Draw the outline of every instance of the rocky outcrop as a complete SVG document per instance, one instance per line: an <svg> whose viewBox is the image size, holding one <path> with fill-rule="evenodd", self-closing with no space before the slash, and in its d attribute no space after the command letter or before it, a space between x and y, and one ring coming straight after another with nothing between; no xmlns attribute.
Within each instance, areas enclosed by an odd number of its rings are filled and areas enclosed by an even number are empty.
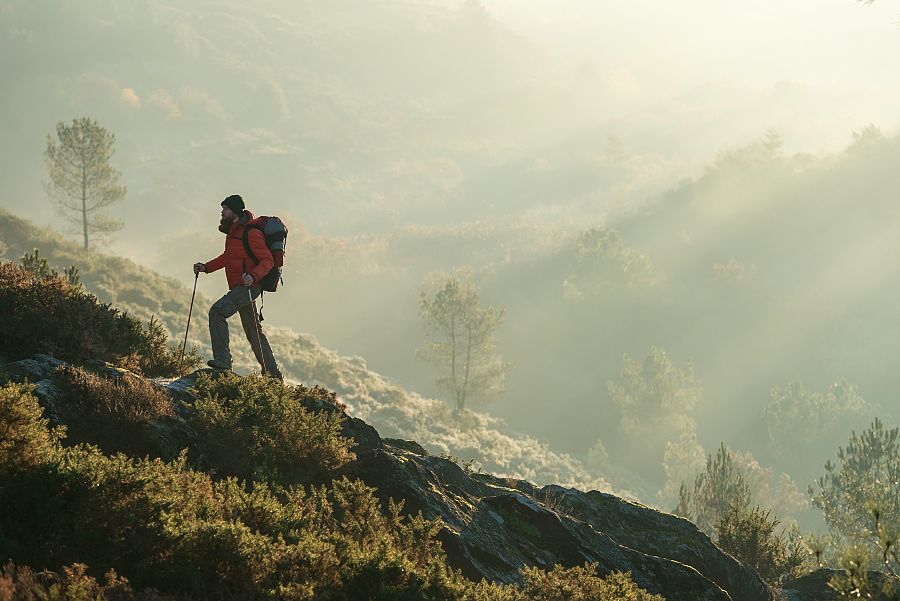
<svg viewBox="0 0 900 601"><path fill-rule="evenodd" d="M404 499L406 510L442 520L445 526L439 535L452 565L474 580L484 578L497 582L514 582L520 579L519 569L527 565L548 569L557 563L566 566L596 563L601 572L628 571L642 588L665 596L668 601L726 600L769 601L775 597L754 572L719 550L704 534L686 520L605 495L550 486L539 489L522 480L506 480L467 471L446 458L430 456L414 442L387 439L373 447L358 446L355 450L358 459L344 468L342 474L359 478L375 488L383 498Z"/></svg>

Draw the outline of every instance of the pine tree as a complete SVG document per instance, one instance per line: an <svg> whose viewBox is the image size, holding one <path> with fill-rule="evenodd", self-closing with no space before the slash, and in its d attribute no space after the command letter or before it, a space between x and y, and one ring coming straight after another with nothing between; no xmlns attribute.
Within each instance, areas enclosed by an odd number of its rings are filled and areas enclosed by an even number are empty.
<svg viewBox="0 0 900 601"><path fill-rule="evenodd" d="M48 194L58 205L62 214L82 232L85 251L89 249L89 234L114 232L122 228L123 222L104 215L101 210L123 199L126 194L126 188L119 185L120 172L112 168L109 162L114 152L115 137L95 121L87 118L77 118L69 126L60 121L57 126L57 141L48 135L45 156L48 169L49 181L46 185Z"/></svg>
<svg viewBox="0 0 900 601"><path fill-rule="evenodd" d="M494 333L504 320L504 309L489 306L482 308L480 304L479 292L469 278L452 276L445 279L432 294L424 291L420 295L420 312L426 331L426 348L419 352L419 356L437 365L442 372L437 381L438 385L453 395L458 413L465 409L467 402L475 400L484 400L502 393L505 375L511 364L502 360L496 352Z"/></svg>
<svg viewBox="0 0 900 601"><path fill-rule="evenodd" d="M682 481L679 504L673 513L691 520L702 530L711 536L714 532L716 524L725 513L734 509L745 513L750 503L750 489L743 476L739 467L735 465L734 461L726 446L722 442L715 458L708 454L706 471L697 475L692 489Z"/></svg>

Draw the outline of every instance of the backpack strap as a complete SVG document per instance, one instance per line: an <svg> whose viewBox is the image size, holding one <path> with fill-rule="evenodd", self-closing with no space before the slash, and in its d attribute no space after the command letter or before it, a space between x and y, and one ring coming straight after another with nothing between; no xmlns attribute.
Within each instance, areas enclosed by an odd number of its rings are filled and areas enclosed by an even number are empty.
<svg viewBox="0 0 900 601"><path fill-rule="evenodd" d="M265 237L264 230L260 225L256 224L257 225L250 225L244 227L242 239L244 248L247 254L254 262L258 264L259 260L253 252L249 244L249 233L250 229L256 229L260 231Z"/></svg>

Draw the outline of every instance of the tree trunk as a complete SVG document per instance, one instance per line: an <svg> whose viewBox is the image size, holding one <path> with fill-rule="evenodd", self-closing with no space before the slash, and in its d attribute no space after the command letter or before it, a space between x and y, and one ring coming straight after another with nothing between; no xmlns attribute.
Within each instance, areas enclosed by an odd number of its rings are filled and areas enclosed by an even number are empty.
<svg viewBox="0 0 900 601"><path fill-rule="evenodd" d="M462 400L459 406L460 411L464 410L470 370L472 349L472 338L473 336L470 329L467 338L467 348L463 386L462 387Z"/></svg>
<svg viewBox="0 0 900 601"><path fill-rule="evenodd" d="M460 406L460 392L457 380L456 371L456 355L457 353L456 346L455 315L451 315L450 345L451 365L451 377L453 388L456 398L457 410Z"/></svg>
<svg viewBox="0 0 900 601"><path fill-rule="evenodd" d="M83 230L84 250L87 251L89 247L88 242L88 226L87 219L86 196L86 181L87 177L84 164L84 159L82 156L82 206Z"/></svg>

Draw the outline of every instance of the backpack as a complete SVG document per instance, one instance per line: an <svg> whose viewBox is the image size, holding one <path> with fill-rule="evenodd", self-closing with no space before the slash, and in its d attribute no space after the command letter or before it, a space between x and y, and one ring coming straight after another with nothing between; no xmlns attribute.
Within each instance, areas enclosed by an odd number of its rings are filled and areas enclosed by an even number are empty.
<svg viewBox="0 0 900 601"><path fill-rule="evenodd" d="M243 243L245 251L254 262L259 262L249 245L249 229L257 229L263 232L266 245L270 250L274 260L274 266L259 282L263 291L276 292L279 283L283 284L282 273L287 234L288 230L280 218L273 216L260 216L255 224L245 227L243 233Z"/></svg>

